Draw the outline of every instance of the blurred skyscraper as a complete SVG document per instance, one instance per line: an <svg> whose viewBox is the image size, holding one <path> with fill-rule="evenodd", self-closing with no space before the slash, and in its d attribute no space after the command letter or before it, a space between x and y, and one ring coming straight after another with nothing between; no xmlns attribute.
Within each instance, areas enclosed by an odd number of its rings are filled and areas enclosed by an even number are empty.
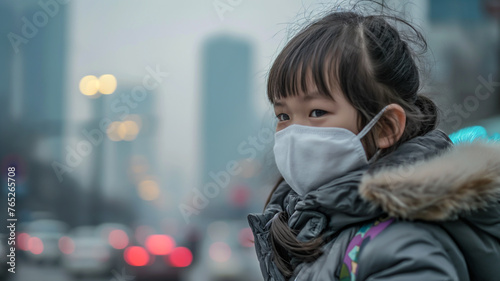
<svg viewBox="0 0 500 281"><path fill-rule="evenodd" d="M101 180L100 185L103 202L102 206L108 206L101 219L105 221L118 221L129 225L135 218L154 224L158 210L151 211L151 205L159 205L164 188L159 179L158 154L155 150L157 146L156 141L158 119L154 113L155 95L158 94L154 91L141 92L140 100L134 99L132 93L136 91L135 87L141 85L139 82L135 85L118 80L118 86L115 92L109 96L102 96L98 99L106 99L100 120L106 118L121 125L112 132L108 132L103 141L101 159L95 158L94 162L100 161L104 164L99 172ZM126 216L120 212L124 211L124 207L130 212ZM118 206L117 210L112 208Z"/></svg>
<svg viewBox="0 0 500 281"><path fill-rule="evenodd" d="M446 0L432 1L428 1L430 6L429 11L429 17L430 21L435 23L438 22L454 21L455 22L475 22L484 20L484 14L481 10L481 0Z"/></svg>
<svg viewBox="0 0 500 281"><path fill-rule="evenodd" d="M12 90L12 76L13 66L14 50L8 40L0 40L0 103L2 106L2 110L0 110L0 116L3 121L9 120L8 116L12 116L12 102L13 96L10 94ZM0 4L0 35L5 36L14 29L14 17L15 15L9 3L2 1ZM5 130L8 124L1 124L0 129L1 133L5 133Z"/></svg>
<svg viewBox="0 0 500 281"><path fill-rule="evenodd" d="M235 161L241 164L243 159L248 156L238 152L239 145L248 141L249 136L257 135L257 116L253 108L251 97L254 76L253 67L253 50L249 41L229 35L218 35L210 38L203 44L201 68L202 72L202 103L201 123L202 167L201 186L196 188L202 192L205 185L211 182L217 184L210 173L226 172L229 161ZM217 217L225 217L238 216L237 212L233 212L222 206L230 204L230 199L239 200L231 196L236 188L240 188L243 198L251 189L238 176L231 176L231 181L226 188L219 183L219 194L214 198L209 198L210 202L207 208L202 211L202 216Z"/></svg>
<svg viewBox="0 0 500 281"><path fill-rule="evenodd" d="M440 126L449 132L455 131L463 127L480 124L482 119L491 117L498 113L500 107L499 88L494 86L500 75L499 37L498 20L494 19L488 6L495 1L475 0L430 0L428 4L428 17L432 32L429 32L428 43L432 50L432 66L436 68L432 77L436 91L434 98L441 101L440 106L442 112Z"/></svg>
<svg viewBox="0 0 500 281"><path fill-rule="evenodd" d="M0 104L4 106L0 111L1 125L0 158L5 166L18 165L17 181L18 215L28 220L32 211L46 211L63 220L73 224L73 216L78 212L77 193L78 186L70 177L64 182L59 182L51 167L51 161L60 161L63 156L62 138L61 137L63 125L66 72L68 11L67 6L54 1L55 5L47 7L45 2L34 0L24 1L1 1L0 6L0 28L3 40L0 40Z"/></svg>
<svg viewBox="0 0 500 281"><path fill-rule="evenodd" d="M57 5L57 12L49 16L45 10L34 0L10 2L2 1L0 11L1 33L4 38L0 44L0 52L1 64L0 71L1 77L0 90L2 103L6 108L0 113L3 121L20 122L30 130L31 139L35 135L37 139L47 143L46 147L52 151L46 153L56 157L61 157L60 135L62 128L63 116L64 92L67 45L67 6ZM28 140L19 140L15 142L20 145Z"/></svg>

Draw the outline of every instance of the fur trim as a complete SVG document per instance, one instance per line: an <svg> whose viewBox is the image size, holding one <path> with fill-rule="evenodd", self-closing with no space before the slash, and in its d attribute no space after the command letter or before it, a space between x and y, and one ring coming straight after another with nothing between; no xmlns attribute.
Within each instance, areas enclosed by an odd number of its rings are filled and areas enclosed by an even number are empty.
<svg viewBox="0 0 500 281"><path fill-rule="evenodd" d="M364 174L359 189L360 194L364 199L373 203L376 207L380 207L390 215L410 220L419 219L437 221L453 218L460 212L468 212L487 207L492 202L500 199L500 143L489 143L476 141L472 143L455 145L438 156L407 166L383 169L373 174Z"/></svg>

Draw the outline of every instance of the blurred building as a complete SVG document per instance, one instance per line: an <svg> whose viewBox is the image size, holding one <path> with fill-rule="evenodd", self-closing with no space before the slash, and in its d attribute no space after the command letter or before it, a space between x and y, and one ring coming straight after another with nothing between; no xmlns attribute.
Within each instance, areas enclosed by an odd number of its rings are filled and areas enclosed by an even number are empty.
<svg viewBox="0 0 500 281"><path fill-rule="evenodd" d="M1 1L0 6L0 27L2 38L0 45L0 102L4 107L0 112L2 123L0 130L2 137L0 141L0 156L3 171L8 166L16 166L17 172L18 218L25 220L31 219L31 212L44 211L56 218L64 220L71 224L75 223L74 217L78 212L78 185L70 176L66 182L59 182L51 166L53 161L60 161L63 156L62 141L62 129L65 122L63 118L65 109L63 107L65 97L64 88L66 76L68 9L63 5L54 6L46 10L35 0L26 1Z"/></svg>
<svg viewBox="0 0 500 281"><path fill-rule="evenodd" d="M463 127L481 123L483 119L493 118L500 110L500 87L494 85L500 81L500 23L498 10L500 5L498 1L480 0L461 0L457 1L447 0L432 0L427 2L428 10L428 42L432 52L431 64L435 69L431 71L435 90L432 97L439 102L442 112L440 126L448 132L455 131Z"/></svg>
<svg viewBox="0 0 500 281"><path fill-rule="evenodd" d="M15 52L10 43L9 40L0 40L0 104L4 106L0 113L0 117L4 120L11 120L6 118L14 115L13 110L14 110L13 103L13 95L11 95L12 89L13 61ZM0 4L0 34L6 35L14 29L14 13L10 3L3 1ZM6 133L7 124L3 124L0 126L1 134Z"/></svg>
<svg viewBox="0 0 500 281"><path fill-rule="evenodd" d="M99 195L102 201L100 205L105 211L100 213L100 222L120 222L129 225L135 218L153 224L158 222L154 216L160 212L151 211L151 206L157 202L162 194L161 180L158 174L160 167L158 167L158 154L155 150L157 146L156 142L157 128L158 121L153 109L156 92L150 91L141 92L141 99L134 99L132 94L141 83L133 84L118 80L118 86L114 93L108 96L104 95L92 102L103 99L103 107L99 116L94 123L95 128L98 128L100 120L106 119L112 122L108 127L103 143L99 147L101 153L94 153L93 166L95 170L95 177L99 179L94 188L94 192Z"/></svg>
<svg viewBox="0 0 500 281"><path fill-rule="evenodd" d="M201 64L202 78L201 124L202 164L201 186L197 188L206 198L209 202L207 208L201 211L201 216L216 218L240 218L244 211L247 198L251 192L251 182L246 180L244 176L243 165L251 154L242 154L241 145L249 142L249 137L256 136L258 132L257 116L252 105L251 96L254 77L254 68L252 62L254 60L252 47L248 40L228 35L221 34L209 38L202 46L202 60ZM228 170L228 163L238 162L241 172L233 176ZM229 181L227 181L224 175L230 175Z"/></svg>

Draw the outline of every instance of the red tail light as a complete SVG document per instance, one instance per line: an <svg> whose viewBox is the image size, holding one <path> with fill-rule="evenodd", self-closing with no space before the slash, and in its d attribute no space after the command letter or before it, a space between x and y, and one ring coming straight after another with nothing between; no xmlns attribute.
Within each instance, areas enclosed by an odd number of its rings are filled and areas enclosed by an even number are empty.
<svg viewBox="0 0 500 281"><path fill-rule="evenodd" d="M143 247L137 246L130 246L125 249L124 254L124 258L126 262L130 265L135 266L143 266L149 263L150 257L148 253Z"/></svg>
<svg viewBox="0 0 500 281"><path fill-rule="evenodd" d="M192 253L191 252L188 248L184 247L178 247L174 249L173 249L171 253L168 257L168 260L172 266L177 267L186 267L190 265L193 259Z"/></svg>

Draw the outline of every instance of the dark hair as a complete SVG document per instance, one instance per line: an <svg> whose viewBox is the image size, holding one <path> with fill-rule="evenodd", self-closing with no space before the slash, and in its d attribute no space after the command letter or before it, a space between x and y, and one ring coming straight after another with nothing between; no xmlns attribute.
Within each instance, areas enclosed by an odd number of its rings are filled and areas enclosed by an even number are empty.
<svg viewBox="0 0 500 281"><path fill-rule="evenodd" d="M409 22L397 16L387 15L363 15L357 12L333 12L309 24L291 39L279 54L270 69L267 84L268 99L273 104L276 99L299 95L301 91L307 94L307 83L314 83L321 95L331 98L332 89L338 88L358 113L358 127L362 128L385 106L392 103L399 104L406 112L406 126L401 138L388 148L381 150L381 156L392 152L401 144L417 136L423 135L437 127L437 107L430 99L417 93L421 87L419 69L416 62L417 54L410 45L421 48L422 53L427 50L427 44L421 33ZM270 229L271 242L274 252L274 262L285 277L290 277L294 271L290 262L292 258L302 261L312 261L322 254L319 246L323 244L323 238L319 237L308 242L297 241L295 231L289 228L287 222L287 215L284 210L273 222ZM385 114L372 130L362 140L369 157L376 151L375 137L383 127L395 131L393 124ZM409 28L407 33L398 31L397 23ZM266 206L275 190L283 178L279 179L268 198Z"/></svg>

